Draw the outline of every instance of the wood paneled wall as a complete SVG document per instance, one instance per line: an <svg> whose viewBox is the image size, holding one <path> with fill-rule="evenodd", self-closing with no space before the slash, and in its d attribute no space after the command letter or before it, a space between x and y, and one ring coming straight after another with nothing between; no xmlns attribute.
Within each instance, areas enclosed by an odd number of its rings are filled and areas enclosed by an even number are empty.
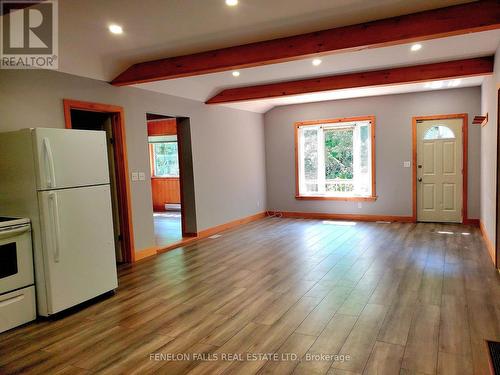
<svg viewBox="0 0 500 375"><path fill-rule="evenodd" d="M175 118L169 118L167 119L150 121L149 120L147 124L148 128L148 136L177 135L177 124Z"/></svg>
<svg viewBox="0 0 500 375"><path fill-rule="evenodd" d="M152 187L152 191L153 207L154 211L165 211L165 203L181 203L180 198L180 183L179 178L163 178L153 177L151 181ZM158 120L152 121L148 121L147 125L148 127L148 136L177 135L177 127L176 118L171 119Z"/></svg>
<svg viewBox="0 0 500 375"><path fill-rule="evenodd" d="M167 203L181 203L180 198L180 185L179 178L152 178L152 185L153 207L154 211L164 211L165 209L164 205Z"/></svg>

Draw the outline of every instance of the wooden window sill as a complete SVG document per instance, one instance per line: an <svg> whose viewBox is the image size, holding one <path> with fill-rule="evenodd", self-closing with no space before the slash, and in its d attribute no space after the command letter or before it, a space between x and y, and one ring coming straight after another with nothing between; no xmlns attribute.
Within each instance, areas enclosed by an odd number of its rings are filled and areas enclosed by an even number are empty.
<svg viewBox="0 0 500 375"><path fill-rule="evenodd" d="M351 197L329 196L309 196L297 195L295 198L298 200L324 200L345 201L374 201L378 198L377 196L361 197Z"/></svg>
<svg viewBox="0 0 500 375"><path fill-rule="evenodd" d="M179 179L179 177L162 177L152 176L151 179L161 179L159 180L165 179L163 180L170 179Z"/></svg>

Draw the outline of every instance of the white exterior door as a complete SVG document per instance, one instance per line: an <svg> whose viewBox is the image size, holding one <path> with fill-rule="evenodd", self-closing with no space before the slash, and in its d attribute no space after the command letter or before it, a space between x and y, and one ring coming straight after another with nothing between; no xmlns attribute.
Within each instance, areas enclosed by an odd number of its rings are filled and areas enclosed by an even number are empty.
<svg viewBox="0 0 500 375"><path fill-rule="evenodd" d="M116 288L117 284L111 203L109 185L97 186L38 192L38 197L41 210L43 246L43 254L49 315L58 312Z"/></svg>
<svg viewBox="0 0 500 375"><path fill-rule="evenodd" d="M37 165L37 190L45 190L104 184L109 183L109 177L105 131L96 131L65 129L36 128L32 131Z"/></svg>
<svg viewBox="0 0 500 375"><path fill-rule="evenodd" d="M463 169L462 119L448 119L444 120L424 120L417 122L417 220L427 222L462 222Z"/></svg>

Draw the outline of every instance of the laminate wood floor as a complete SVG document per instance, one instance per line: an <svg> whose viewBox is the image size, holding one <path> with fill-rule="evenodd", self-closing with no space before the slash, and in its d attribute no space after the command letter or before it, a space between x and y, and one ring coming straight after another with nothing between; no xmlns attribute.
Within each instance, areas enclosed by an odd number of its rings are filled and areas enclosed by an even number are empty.
<svg viewBox="0 0 500 375"><path fill-rule="evenodd" d="M182 236L181 213L176 211L171 211L167 212L155 212L153 217L154 227L155 241L157 246L166 246L175 242L182 240Z"/></svg>
<svg viewBox="0 0 500 375"><path fill-rule="evenodd" d="M500 278L492 264L477 228L459 225L428 224L323 222L319 220L304 220L268 218L224 232L218 239L204 239L190 245L135 264L121 267L119 271L119 287L115 295L57 320L36 322L0 335L0 373L69 374L185 374L384 374L489 374L485 339L500 340ZM175 353L184 355L176 361L168 361Z"/></svg>

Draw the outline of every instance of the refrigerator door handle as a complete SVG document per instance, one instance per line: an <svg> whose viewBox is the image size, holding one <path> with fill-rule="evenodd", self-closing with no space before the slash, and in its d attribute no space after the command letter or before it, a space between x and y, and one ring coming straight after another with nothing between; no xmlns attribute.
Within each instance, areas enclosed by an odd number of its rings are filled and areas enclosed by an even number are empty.
<svg viewBox="0 0 500 375"><path fill-rule="evenodd" d="M52 209L53 220L54 232L55 241L54 262L59 264L60 256L60 231L59 212L58 207L57 196L55 192L51 192L49 195L49 199L51 203Z"/></svg>
<svg viewBox="0 0 500 375"><path fill-rule="evenodd" d="M43 139L43 145L45 153L45 155L49 170L47 174L47 187L52 188L56 187L56 181L55 172L54 161L50 144L49 138L45 137Z"/></svg>

